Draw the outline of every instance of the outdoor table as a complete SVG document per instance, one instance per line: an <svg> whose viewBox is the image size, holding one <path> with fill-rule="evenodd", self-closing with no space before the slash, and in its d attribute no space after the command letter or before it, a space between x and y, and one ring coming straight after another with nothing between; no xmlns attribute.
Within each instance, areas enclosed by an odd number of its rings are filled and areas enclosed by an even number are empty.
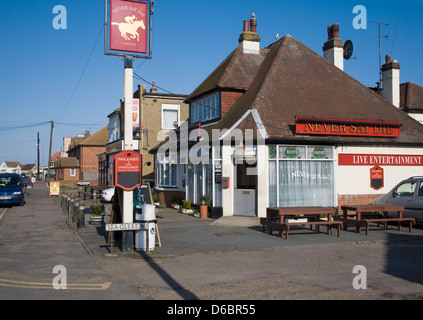
<svg viewBox="0 0 423 320"><path fill-rule="evenodd" d="M352 224L356 226L356 231L360 232L362 226L366 227L366 236L368 233L370 223L383 223L385 230L387 227L387 222L398 222L398 230L402 232L402 223L404 222L408 223L410 232L412 231L412 225L415 224L415 219L411 218L404 218L403 213L405 209L404 206L390 205L345 205L340 207L343 213L342 217L338 217L337 220L342 221L344 230L347 230L348 224ZM389 217L387 212L396 212L398 217ZM354 216L354 218L349 218L349 216Z"/></svg>
<svg viewBox="0 0 423 320"><path fill-rule="evenodd" d="M261 223L263 226L263 232L265 232L265 226L268 227L269 234L272 234L274 228L279 230L279 234L282 238L285 231L286 233L286 239L288 239L290 226L295 225L310 225L310 230L314 224L316 227L316 231L319 231L319 226L322 225L326 226L328 235L331 235L331 228L335 227L338 231L338 237L339 237L341 222L332 220L335 212L335 208L329 207L278 207L276 208L267 208L267 218L262 218ZM294 222L289 220L303 219L302 218L308 219L305 221ZM321 215L326 216L327 220L321 219Z"/></svg>

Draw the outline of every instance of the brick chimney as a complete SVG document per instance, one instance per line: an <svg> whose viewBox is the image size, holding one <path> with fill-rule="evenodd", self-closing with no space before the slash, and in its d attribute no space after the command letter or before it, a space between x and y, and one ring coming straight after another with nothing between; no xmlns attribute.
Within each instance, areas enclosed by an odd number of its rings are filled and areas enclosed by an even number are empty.
<svg viewBox="0 0 423 320"><path fill-rule="evenodd" d="M391 57L389 54L385 56L385 64L381 67L382 75L383 87L382 96L388 101L395 106L398 107L400 106L400 67L399 63L395 60L391 61Z"/></svg>
<svg viewBox="0 0 423 320"><path fill-rule="evenodd" d="M152 87L150 90L150 93L156 93L158 91L155 85L155 83L153 80Z"/></svg>
<svg viewBox="0 0 423 320"><path fill-rule="evenodd" d="M339 37L339 24L337 23L332 24L334 25L328 26L327 30L328 34L328 41L324 44L323 49L323 54L324 58L337 67L343 71L344 63L343 58L344 51L343 46L344 46L343 42Z"/></svg>
<svg viewBox="0 0 423 320"><path fill-rule="evenodd" d="M253 13L250 21L246 20L243 23L243 32L239 38L239 42L243 49L243 52L247 54L260 54L260 38L257 32L257 20L254 13Z"/></svg>

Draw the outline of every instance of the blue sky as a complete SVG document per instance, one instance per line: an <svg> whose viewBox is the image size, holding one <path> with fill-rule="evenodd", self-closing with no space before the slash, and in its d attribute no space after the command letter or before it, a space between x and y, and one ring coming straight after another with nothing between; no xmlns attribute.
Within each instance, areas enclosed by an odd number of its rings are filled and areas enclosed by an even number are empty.
<svg viewBox="0 0 423 320"><path fill-rule="evenodd" d="M0 161L19 161L23 164L35 163L37 158L36 138L39 131L41 142L41 164L47 164L50 134L50 121L55 121L52 154L61 150L63 137L81 134L88 130L93 134L108 123L107 115L119 107L119 101L123 95L123 63L120 58L104 55L104 0L16 0L0 2L0 33L1 37L0 68ZM326 27L335 22L340 23L340 36L344 41L353 40L355 60L345 61L344 71L365 85L374 85L379 78L378 68L379 58L377 25L369 21L390 23L382 28L382 35L389 35L388 39L382 39L382 57L388 53L401 64L401 83L411 81L423 87L423 66L422 62L423 42L423 0L358 1L224 0L207 1L181 0L156 0L154 4L153 29L153 58L149 60L139 59L134 62L134 72L150 83L154 80L157 86L173 93L189 94L236 48L244 20L250 19L252 13L256 14L262 48L274 42L276 34L282 36L289 34L322 56L322 47L327 38ZM52 24L54 17L53 8L57 5L64 5L67 11L67 29L55 30ZM353 7L363 5L367 11L367 29L354 29L353 24ZM143 81L134 79L134 88Z"/></svg>

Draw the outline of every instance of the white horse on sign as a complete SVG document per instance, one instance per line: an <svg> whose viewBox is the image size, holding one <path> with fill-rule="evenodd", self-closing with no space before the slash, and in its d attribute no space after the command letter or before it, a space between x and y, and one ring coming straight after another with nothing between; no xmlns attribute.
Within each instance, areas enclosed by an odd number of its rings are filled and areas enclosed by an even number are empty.
<svg viewBox="0 0 423 320"><path fill-rule="evenodd" d="M124 39L129 40L136 38L138 42L139 40L139 33L136 31L140 28L145 29L145 26L143 20L138 21L134 21L130 19L128 20L134 22L122 23L112 22L112 25L118 25L119 30L121 33L121 35ZM129 33L130 37L128 37L127 33L128 35ZM126 18L124 20L128 21Z"/></svg>

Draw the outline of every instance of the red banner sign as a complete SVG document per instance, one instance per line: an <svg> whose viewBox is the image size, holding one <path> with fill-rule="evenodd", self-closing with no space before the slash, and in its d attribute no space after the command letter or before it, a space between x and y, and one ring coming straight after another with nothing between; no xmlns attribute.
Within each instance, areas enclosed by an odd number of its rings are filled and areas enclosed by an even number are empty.
<svg viewBox="0 0 423 320"><path fill-rule="evenodd" d="M364 120L356 120L342 119L326 118L304 117L296 117L296 134L317 135L326 135L349 136L364 136L387 137L399 137L401 124L399 122L395 122Z"/></svg>
<svg viewBox="0 0 423 320"><path fill-rule="evenodd" d="M382 168L377 165L376 166L370 169L370 187L376 190L379 190L384 187L384 172L383 168Z"/></svg>
<svg viewBox="0 0 423 320"><path fill-rule="evenodd" d="M131 150L127 150L119 153L114 156L114 162L115 184L116 186L125 190L129 191L133 190L142 184L142 156L139 154Z"/></svg>
<svg viewBox="0 0 423 320"><path fill-rule="evenodd" d="M338 165L354 165L373 166L377 165L390 166L423 166L423 155L398 155L376 154L338 154Z"/></svg>
<svg viewBox="0 0 423 320"><path fill-rule="evenodd" d="M109 45L110 50L123 51L139 53L147 53L148 6L148 2L143 2L127 0L110 0L109 36L110 34Z"/></svg>

